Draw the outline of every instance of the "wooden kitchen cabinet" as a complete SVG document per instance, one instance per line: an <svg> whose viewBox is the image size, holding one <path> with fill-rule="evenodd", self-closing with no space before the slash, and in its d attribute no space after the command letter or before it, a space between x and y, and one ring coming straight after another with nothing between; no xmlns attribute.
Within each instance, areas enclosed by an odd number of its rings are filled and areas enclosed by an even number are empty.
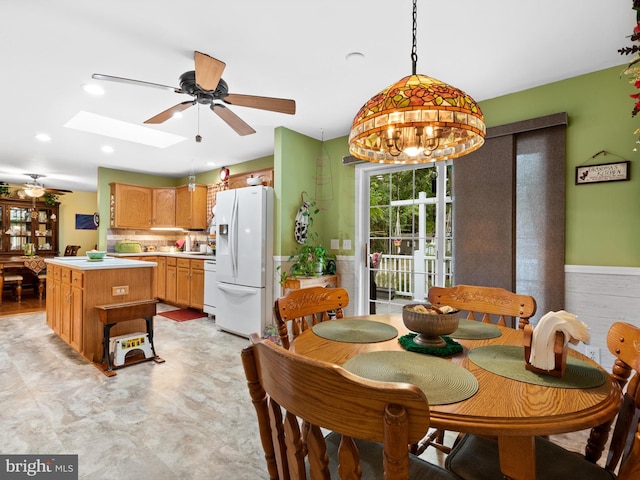
<svg viewBox="0 0 640 480"><path fill-rule="evenodd" d="M119 183L111 183L110 206L110 215L109 224L111 228L151 228L152 222L153 188L142 186Z"/></svg>
<svg viewBox="0 0 640 480"><path fill-rule="evenodd" d="M176 303L177 270L177 258L173 257L168 257L166 263L165 300L169 303Z"/></svg>
<svg viewBox="0 0 640 480"><path fill-rule="evenodd" d="M206 185L196 185L194 191L189 191L188 186L176 187L176 226L187 229L202 230L206 229L207 225L207 214L206 210L207 198L207 189Z"/></svg>
<svg viewBox="0 0 640 480"><path fill-rule="evenodd" d="M163 300L166 298L166 282L167 270L166 271L167 263L167 258L163 256L155 257L155 261L157 262L157 266L155 270L155 286L153 294L155 298Z"/></svg>
<svg viewBox="0 0 640 480"><path fill-rule="evenodd" d="M82 272L74 271L68 268L50 265L48 269L47 282L47 323L52 330L77 351L81 351L83 346L82 331L82 325L84 298L84 277Z"/></svg>
<svg viewBox="0 0 640 480"><path fill-rule="evenodd" d="M194 308L201 310L204 308L204 260L198 260L182 258L177 258L176 283L176 303L181 306Z"/></svg>
<svg viewBox="0 0 640 480"><path fill-rule="evenodd" d="M172 187L161 188L157 187L152 189L152 227L176 227L176 189Z"/></svg>

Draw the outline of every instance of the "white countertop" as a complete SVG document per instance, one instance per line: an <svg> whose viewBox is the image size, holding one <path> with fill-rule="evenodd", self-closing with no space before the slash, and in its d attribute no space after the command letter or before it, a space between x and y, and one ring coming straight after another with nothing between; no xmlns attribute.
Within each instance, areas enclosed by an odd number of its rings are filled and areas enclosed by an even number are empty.
<svg viewBox="0 0 640 480"><path fill-rule="evenodd" d="M125 253L113 253L109 252L108 255L118 258L135 257L143 257L148 256L152 257L157 256L171 257L186 258L208 260L215 260L216 256L212 254L206 254L195 252L161 252L156 251L156 252Z"/></svg>
<svg viewBox="0 0 640 480"><path fill-rule="evenodd" d="M46 258L44 262L48 263L81 270L94 270L107 269L130 268L153 267L157 266L156 262L123 259L110 256L106 256L102 261L89 261L86 256L70 256L66 257L62 257Z"/></svg>

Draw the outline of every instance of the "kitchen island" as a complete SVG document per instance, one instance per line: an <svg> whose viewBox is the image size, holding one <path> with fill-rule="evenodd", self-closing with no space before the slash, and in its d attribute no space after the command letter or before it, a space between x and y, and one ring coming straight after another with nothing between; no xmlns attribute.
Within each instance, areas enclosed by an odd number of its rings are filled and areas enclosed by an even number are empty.
<svg viewBox="0 0 640 480"><path fill-rule="evenodd" d="M51 329L85 359L97 364L102 360L103 328L96 306L152 300L152 284L155 262L120 259L106 256L103 261L90 261L84 257L56 257L46 260L47 266L46 322ZM145 319L141 319L120 323L112 328L112 336L146 331Z"/></svg>

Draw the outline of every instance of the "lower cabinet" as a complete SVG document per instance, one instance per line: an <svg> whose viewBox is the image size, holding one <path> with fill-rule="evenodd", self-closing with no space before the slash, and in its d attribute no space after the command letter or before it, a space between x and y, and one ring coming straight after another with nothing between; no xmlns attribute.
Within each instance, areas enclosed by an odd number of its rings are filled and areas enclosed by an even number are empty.
<svg viewBox="0 0 640 480"><path fill-rule="evenodd" d="M176 304L201 310L204 308L204 260L198 260L182 258L178 258L176 270Z"/></svg>
<svg viewBox="0 0 640 480"><path fill-rule="evenodd" d="M177 259L174 257L167 257L166 269L165 296L165 300L170 303L176 303L177 270Z"/></svg>
<svg viewBox="0 0 640 480"><path fill-rule="evenodd" d="M157 265L154 276L155 280L154 285L154 297L163 300L166 298L166 277L167 257L160 256L155 258Z"/></svg>
<svg viewBox="0 0 640 480"><path fill-rule="evenodd" d="M50 266L47 270L47 323L52 330L77 351L82 351L83 311L84 292L83 287L84 280L83 273L58 266Z"/></svg>

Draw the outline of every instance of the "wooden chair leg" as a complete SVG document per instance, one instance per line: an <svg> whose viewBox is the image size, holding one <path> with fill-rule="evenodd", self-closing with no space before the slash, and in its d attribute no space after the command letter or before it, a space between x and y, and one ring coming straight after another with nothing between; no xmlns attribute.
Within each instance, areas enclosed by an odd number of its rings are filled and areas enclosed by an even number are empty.
<svg viewBox="0 0 640 480"><path fill-rule="evenodd" d="M15 287L15 295L18 303L21 303L22 285L22 281L17 281Z"/></svg>

